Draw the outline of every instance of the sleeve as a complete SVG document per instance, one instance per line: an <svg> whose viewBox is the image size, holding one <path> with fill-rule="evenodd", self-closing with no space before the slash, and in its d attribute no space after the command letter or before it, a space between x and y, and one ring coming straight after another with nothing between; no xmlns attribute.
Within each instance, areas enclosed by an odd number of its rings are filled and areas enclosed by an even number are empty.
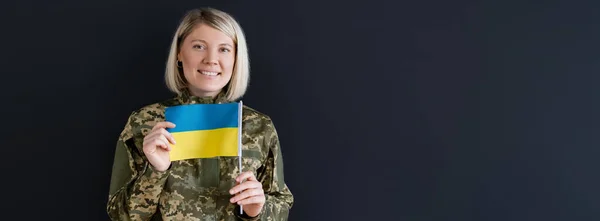
<svg viewBox="0 0 600 221"><path fill-rule="evenodd" d="M238 214L238 217L243 220L288 220L289 212L294 203L294 198L290 190L284 180L284 169L282 153L278 136L275 128L271 124L270 130L267 133L265 139L265 145L269 146L267 158L264 165L259 168L257 172L257 179L262 183L265 194L266 200L265 204L261 213L256 217L251 218L245 214ZM235 210L239 212L239 207Z"/></svg>
<svg viewBox="0 0 600 221"><path fill-rule="evenodd" d="M131 115L126 126L117 142L112 170L110 185L109 196L106 209L111 220L150 220L156 211L160 194L166 181L168 173L166 170L162 172L153 170L152 166L145 159L142 152L136 147L131 129L133 121Z"/></svg>

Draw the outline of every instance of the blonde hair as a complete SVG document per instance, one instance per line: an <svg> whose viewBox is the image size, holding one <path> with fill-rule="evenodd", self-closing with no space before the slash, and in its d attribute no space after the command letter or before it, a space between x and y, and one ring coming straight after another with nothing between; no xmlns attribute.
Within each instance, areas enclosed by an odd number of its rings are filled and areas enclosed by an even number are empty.
<svg viewBox="0 0 600 221"><path fill-rule="evenodd" d="M236 54L232 76L229 82L225 87L227 100L232 101L239 99L245 94L249 83L249 76L250 69L248 51L244 34L238 22L230 15L222 11L212 8L201 8L188 11L182 19L173 37L166 65L165 77L166 85L169 90L180 95L188 86L182 72L183 70L177 66L177 57L183 40L193 31L195 26L199 24L205 24L222 32L226 35L233 39Z"/></svg>

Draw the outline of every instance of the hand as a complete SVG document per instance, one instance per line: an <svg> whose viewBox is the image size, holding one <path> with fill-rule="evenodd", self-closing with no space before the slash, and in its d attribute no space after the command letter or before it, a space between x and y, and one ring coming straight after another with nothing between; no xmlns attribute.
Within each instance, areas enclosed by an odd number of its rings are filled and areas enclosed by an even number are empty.
<svg viewBox="0 0 600 221"><path fill-rule="evenodd" d="M149 162L153 166L155 170L160 171L164 171L169 168L171 163L170 160L169 152L171 148L170 144L175 144L175 141L173 137L165 128L174 128L175 124L168 122L158 122L153 128L144 138L143 143L143 151Z"/></svg>
<svg viewBox="0 0 600 221"><path fill-rule="evenodd" d="M255 217L259 215L265 203L265 198L264 191L260 182L258 182L255 176L252 172L247 171L239 175L236 179L237 185L230 190L230 194L237 195L230 199L230 203L236 203L239 205L243 205L243 209L246 214L251 217ZM248 180L240 184L239 183L247 178Z"/></svg>

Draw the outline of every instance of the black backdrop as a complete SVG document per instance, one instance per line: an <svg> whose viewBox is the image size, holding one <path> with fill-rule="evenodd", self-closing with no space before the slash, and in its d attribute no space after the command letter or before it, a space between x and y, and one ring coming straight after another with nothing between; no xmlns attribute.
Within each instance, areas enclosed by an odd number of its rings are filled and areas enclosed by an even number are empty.
<svg viewBox="0 0 600 221"><path fill-rule="evenodd" d="M2 216L16 220L107 220L105 208L115 142L130 112L146 104L172 96L163 85L162 77L169 43L180 16L189 8L211 6L232 13L241 23L247 35L252 63L251 88L243 102L273 117L279 131L284 155L286 179L297 200L289 220L600 220L599 138L599 93L596 89L600 67L600 3L569 1L374 1L115 1L70 1L14 0L1 6L2 94Z"/></svg>

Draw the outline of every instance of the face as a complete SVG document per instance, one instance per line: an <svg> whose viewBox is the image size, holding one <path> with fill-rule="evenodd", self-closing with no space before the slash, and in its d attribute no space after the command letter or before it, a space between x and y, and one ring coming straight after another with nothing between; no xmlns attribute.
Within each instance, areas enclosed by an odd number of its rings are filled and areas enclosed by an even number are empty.
<svg viewBox="0 0 600 221"><path fill-rule="evenodd" d="M204 24L201 24L196 26L192 33L183 40L178 56L178 60L182 62L182 66L185 78L187 80L190 91L193 95L202 97L209 96L214 97L225 87L232 77L235 60L235 47L232 39L220 31Z"/></svg>

